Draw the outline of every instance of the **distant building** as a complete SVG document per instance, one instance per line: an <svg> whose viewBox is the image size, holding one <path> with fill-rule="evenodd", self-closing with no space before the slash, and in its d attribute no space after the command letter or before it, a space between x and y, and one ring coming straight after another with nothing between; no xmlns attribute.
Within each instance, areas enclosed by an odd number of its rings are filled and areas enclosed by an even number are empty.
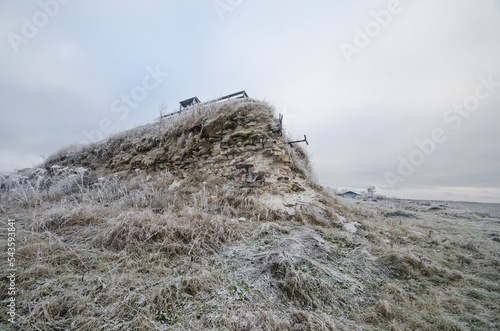
<svg viewBox="0 0 500 331"><path fill-rule="evenodd" d="M201 103L201 102L196 96L180 102L180 105L179 112L195 105Z"/></svg>
<svg viewBox="0 0 500 331"><path fill-rule="evenodd" d="M358 196L364 196L362 195L364 194L353 191L347 191L343 193L342 192L342 196L345 198L356 198Z"/></svg>
<svg viewBox="0 0 500 331"><path fill-rule="evenodd" d="M245 90L228 95L209 101L202 103L196 96L182 101L180 101L179 111L167 114L161 116L161 118L166 118L181 114L185 110L192 108L193 106L201 104L204 105L212 103L217 103L223 101L234 99L240 99L249 98L248 94L244 91Z"/></svg>

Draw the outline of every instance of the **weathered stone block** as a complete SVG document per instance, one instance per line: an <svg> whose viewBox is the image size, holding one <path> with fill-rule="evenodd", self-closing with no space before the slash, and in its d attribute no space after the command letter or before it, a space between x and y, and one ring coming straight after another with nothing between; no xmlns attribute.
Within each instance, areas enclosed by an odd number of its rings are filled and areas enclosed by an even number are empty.
<svg viewBox="0 0 500 331"><path fill-rule="evenodd" d="M264 152L261 152L265 155L272 155L275 153L270 149L269 148L262 151Z"/></svg>
<svg viewBox="0 0 500 331"><path fill-rule="evenodd" d="M301 187L301 185L299 183L295 182L292 185L292 191L296 192L305 191L305 189Z"/></svg>
<svg viewBox="0 0 500 331"><path fill-rule="evenodd" d="M220 155L213 158L215 159L212 159L216 162L220 162L223 161L227 159L224 155Z"/></svg>
<svg viewBox="0 0 500 331"><path fill-rule="evenodd" d="M264 144L264 148L269 148L273 147L273 142L271 141L265 141Z"/></svg>

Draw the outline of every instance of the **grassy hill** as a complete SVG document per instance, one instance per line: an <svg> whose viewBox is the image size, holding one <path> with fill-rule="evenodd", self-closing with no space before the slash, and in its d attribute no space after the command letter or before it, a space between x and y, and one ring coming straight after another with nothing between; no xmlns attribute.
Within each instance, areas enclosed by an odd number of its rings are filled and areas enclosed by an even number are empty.
<svg viewBox="0 0 500 331"><path fill-rule="evenodd" d="M378 201L346 200L332 196L316 183L306 152L297 145L288 145L271 106L263 102L247 99L199 106L178 116L118 134L104 141L86 146L69 147L48 158L40 167L2 176L0 192L0 220L6 229L9 219L16 222L16 325L10 324L4 308L0 320L4 329L19 330L427 330L491 330L500 326L500 220L489 215L444 207L392 200ZM0 290L2 304L7 305L9 283L4 270ZM8 231L1 231L2 256L7 260Z"/></svg>

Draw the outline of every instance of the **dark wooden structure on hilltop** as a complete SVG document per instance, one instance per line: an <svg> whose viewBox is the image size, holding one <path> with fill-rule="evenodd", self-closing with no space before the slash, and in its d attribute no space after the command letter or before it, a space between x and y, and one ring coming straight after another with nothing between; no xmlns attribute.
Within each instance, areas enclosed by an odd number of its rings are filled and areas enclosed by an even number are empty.
<svg viewBox="0 0 500 331"><path fill-rule="evenodd" d="M196 96L191 98L190 98L180 102L180 105L179 112L183 112L181 111L184 110L197 104L200 104L201 102Z"/></svg>
<svg viewBox="0 0 500 331"><path fill-rule="evenodd" d="M228 95L209 101L202 103L201 102L196 96L182 101L180 103L179 111L168 114L162 116L162 118L174 116L183 112L183 111L188 109L196 105L200 104L204 105L233 99L238 99L249 98L248 94L243 90L243 91L238 92Z"/></svg>

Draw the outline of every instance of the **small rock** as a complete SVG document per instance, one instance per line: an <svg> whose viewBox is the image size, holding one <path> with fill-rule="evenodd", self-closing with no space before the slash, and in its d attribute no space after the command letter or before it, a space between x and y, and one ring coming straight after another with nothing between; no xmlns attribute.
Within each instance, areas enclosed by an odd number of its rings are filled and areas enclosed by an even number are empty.
<svg viewBox="0 0 500 331"><path fill-rule="evenodd" d="M292 191L296 192L305 191L305 189L301 187L299 183L295 182L292 185Z"/></svg>
<svg viewBox="0 0 500 331"><path fill-rule="evenodd" d="M416 231L410 231L410 233L411 233L417 237L424 237L424 234L420 232Z"/></svg>
<svg viewBox="0 0 500 331"><path fill-rule="evenodd" d="M295 213L295 209L287 207L285 207L284 210L285 210L285 214L287 214L289 216L295 216L296 212Z"/></svg>
<svg viewBox="0 0 500 331"><path fill-rule="evenodd" d="M357 227L356 229L355 223L348 223L343 225L344 230L349 231L347 232L353 233L353 234L357 232Z"/></svg>
<svg viewBox="0 0 500 331"><path fill-rule="evenodd" d="M237 220L240 222L246 222L246 218L242 217Z"/></svg>
<svg viewBox="0 0 500 331"><path fill-rule="evenodd" d="M181 185L181 183L179 181L175 180L169 187L170 189L174 189L180 187Z"/></svg>
<svg viewBox="0 0 500 331"><path fill-rule="evenodd" d="M261 152L265 155L272 155L275 153L271 150L273 149L268 148L262 151L264 152Z"/></svg>
<svg viewBox="0 0 500 331"><path fill-rule="evenodd" d="M272 128L271 126L271 130L273 133L277 133L281 132L281 127L279 126L273 126Z"/></svg>

